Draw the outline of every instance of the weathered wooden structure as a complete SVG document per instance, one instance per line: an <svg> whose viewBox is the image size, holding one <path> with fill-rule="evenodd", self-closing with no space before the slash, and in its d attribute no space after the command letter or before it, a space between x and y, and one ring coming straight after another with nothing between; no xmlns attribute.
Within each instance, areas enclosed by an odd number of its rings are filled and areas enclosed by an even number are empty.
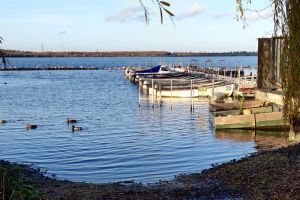
<svg viewBox="0 0 300 200"><path fill-rule="evenodd" d="M246 129L267 130L271 130L275 131L282 130L288 130L289 128L288 123L284 120L281 118L283 117L282 112L265 112L268 109L264 110L258 110L258 107L256 111L256 112L260 112L256 114L254 109L251 114L245 115L236 115L223 117L219 117L215 118L215 126L217 130L220 129Z"/></svg>
<svg viewBox="0 0 300 200"><path fill-rule="evenodd" d="M283 106L283 102L282 99L283 95L281 89L280 66L280 57L282 50L283 37L273 37L271 38L258 38L258 58L257 81L257 88L255 96L257 100L261 100L271 102Z"/></svg>
<svg viewBox="0 0 300 200"><path fill-rule="evenodd" d="M259 38L258 41L258 61L257 82L257 87L260 89L278 89L280 86L280 57L282 50L282 45L283 39L280 37L274 37L270 38Z"/></svg>

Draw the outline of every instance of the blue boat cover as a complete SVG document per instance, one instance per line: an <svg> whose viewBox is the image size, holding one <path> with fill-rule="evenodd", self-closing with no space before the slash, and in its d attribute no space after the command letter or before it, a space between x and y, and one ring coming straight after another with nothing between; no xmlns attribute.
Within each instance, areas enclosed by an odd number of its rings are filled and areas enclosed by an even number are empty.
<svg viewBox="0 0 300 200"><path fill-rule="evenodd" d="M149 73L158 73L161 67L161 65L159 65L150 69L143 70L135 72L138 74Z"/></svg>

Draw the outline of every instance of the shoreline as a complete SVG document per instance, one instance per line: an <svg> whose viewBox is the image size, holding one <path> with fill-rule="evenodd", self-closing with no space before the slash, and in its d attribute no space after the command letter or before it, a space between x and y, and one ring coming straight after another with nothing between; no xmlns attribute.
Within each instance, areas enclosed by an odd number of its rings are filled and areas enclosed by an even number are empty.
<svg viewBox="0 0 300 200"><path fill-rule="evenodd" d="M259 54L256 52L239 51L225 52L180 52L158 51L102 51L104 52L98 51L90 51L86 52L82 51L63 51L59 52L49 51L43 51L39 52L35 51L30 51L8 50L2 50L5 57L205 57L228 56L256 56Z"/></svg>
<svg viewBox="0 0 300 200"><path fill-rule="evenodd" d="M264 151L252 154L239 160L235 160L219 165L212 165L212 168L204 170L199 173L177 175L173 180L167 181L163 181L148 185L131 182L97 184L76 182L65 180L58 180L47 176L38 169L34 169L27 165L22 165L0 160L0 174L3 179L3 171L6 171L6 177L11 176L16 178L20 189L6 188L5 196L8 197L15 191L14 195L21 193L25 198L32 194L31 198L44 199L223 199L227 198L262 199L296 199L300 198L300 144L297 144L273 150ZM0 189L1 198L2 196L2 189ZM30 188L25 190L26 187Z"/></svg>

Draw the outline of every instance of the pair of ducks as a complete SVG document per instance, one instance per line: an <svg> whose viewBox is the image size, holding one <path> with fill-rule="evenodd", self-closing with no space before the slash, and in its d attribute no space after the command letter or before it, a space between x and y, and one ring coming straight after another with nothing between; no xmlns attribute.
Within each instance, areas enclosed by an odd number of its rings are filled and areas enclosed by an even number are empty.
<svg viewBox="0 0 300 200"><path fill-rule="evenodd" d="M73 123L77 123L77 120L76 119L68 118L64 121L68 124ZM75 131L79 131L83 130L83 128L79 126L76 126L72 125L72 131L74 132Z"/></svg>
<svg viewBox="0 0 300 200"><path fill-rule="evenodd" d="M37 125L33 124L27 124L26 123L25 128L30 129L36 129L37 127ZM76 126L72 125L72 129L73 133L75 131L79 131L83 130L83 128L79 126ZM69 124L72 123L77 123L77 120L76 119L68 118L64 121Z"/></svg>

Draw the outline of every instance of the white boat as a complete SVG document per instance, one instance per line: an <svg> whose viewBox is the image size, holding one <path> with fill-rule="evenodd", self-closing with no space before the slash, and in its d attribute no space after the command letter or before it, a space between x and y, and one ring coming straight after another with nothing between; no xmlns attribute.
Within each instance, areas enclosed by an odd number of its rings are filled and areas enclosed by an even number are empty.
<svg viewBox="0 0 300 200"><path fill-rule="evenodd" d="M182 98L186 98L207 97L217 97L224 96L222 97L230 96L232 95L235 87L235 84L227 84L223 83L219 82L221 83L216 83L213 87L210 83L210 85L204 85L206 84L201 85L197 85L187 88L188 87L183 88L177 87L172 88L165 89L167 88L159 88L159 86L154 87L154 89L150 88L149 89L149 95L151 96L152 94L156 96L157 97L167 97Z"/></svg>

